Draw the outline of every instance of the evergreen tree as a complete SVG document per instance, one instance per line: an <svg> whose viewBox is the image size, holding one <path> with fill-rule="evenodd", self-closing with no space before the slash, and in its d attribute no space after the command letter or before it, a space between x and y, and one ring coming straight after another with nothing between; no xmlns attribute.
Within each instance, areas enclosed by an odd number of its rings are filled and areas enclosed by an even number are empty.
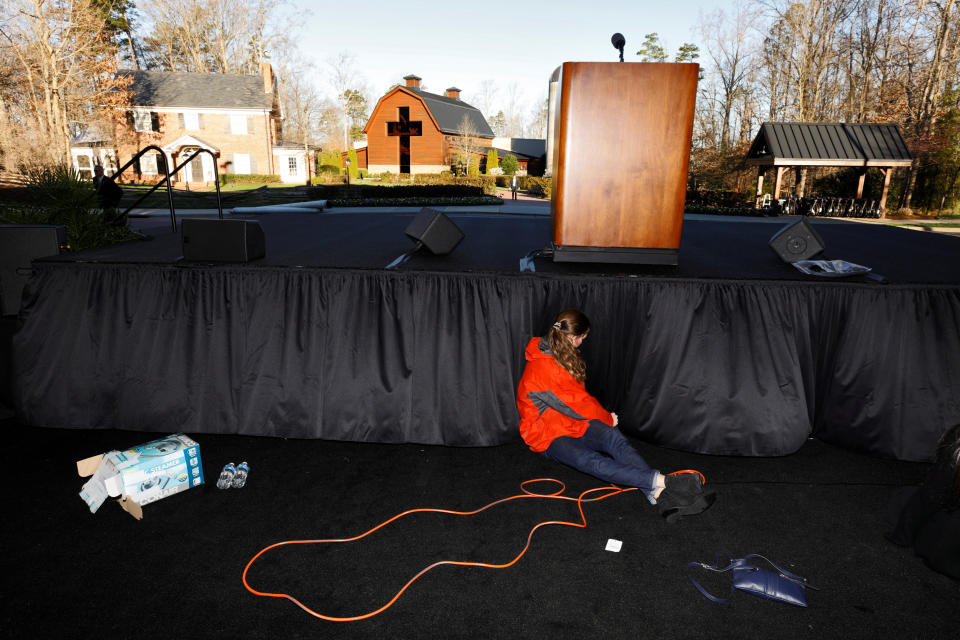
<svg viewBox="0 0 960 640"><path fill-rule="evenodd" d="M486 169L486 173L489 174L491 170L499 166L499 161L498 154L496 149L489 149L487 156Z"/></svg>
<svg viewBox="0 0 960 640"><path fill-rule="evenodd" d="M500 166L506 175L514 175L519 168L519 164L515 156L511 154L506 154L500 162Z"/></svg>
<svg viewBox="0 0 960 640"><path fill-rule="evenodd" d="M659 42L658 34L654 32L645 35L645 40L641 48L636 54L641 57L641 62L665 62L667 58L666 52Z"/></svg>
<svg viewBox="0 0 960 640"><path fill-rule="evenodd" d="M674 62L692 62L699 58L699 49L695 44L689 43L683 43L679 49Z"/></svg>
<svg viewBox="0 0 960 640"><path fill-rule="evenodd" d="M349 169L350 176L351 180L356 179L358 176L359 169L358 164L357 153L355 149L351 149L348 153L348 158L350 162Z"/></svg>

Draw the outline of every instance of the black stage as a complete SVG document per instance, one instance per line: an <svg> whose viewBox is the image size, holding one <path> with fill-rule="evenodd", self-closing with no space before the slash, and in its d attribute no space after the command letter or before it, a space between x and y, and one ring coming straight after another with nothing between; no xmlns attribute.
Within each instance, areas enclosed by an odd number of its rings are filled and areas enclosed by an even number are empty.
<svg viewBox="0 0 960 640"><path fill-rule="evenodd" d="M517 438L514 394L528 337L541 334L561 308L580 307L592 318L594 330L583 348L588 365L588 388L620 416L625 431L650 442L706 454L783 455L796 451L810 435L862 451L909 460L928 459L940 434L960 418L960 238L862 223L816 220L828 256L868 266L887 278L886 285L861 277L832 281L804 275L780 260L766 242L790 220L686 220L678 267L559 264L537 258L535 273L520 272L519 259L550 241L550 220L544 216L450 215L467 237L449 257L419 253L394 271L383 268L413 245L402 232L414 214L267 214L258 218L266 234L267 258L245 265L207 265L179 262L180 240L158 219L154 238L38 262L25 298L14 346L18 409L26 423L49 427L114 428L158 432L224 433L396 443L495 445Z"/></svg>

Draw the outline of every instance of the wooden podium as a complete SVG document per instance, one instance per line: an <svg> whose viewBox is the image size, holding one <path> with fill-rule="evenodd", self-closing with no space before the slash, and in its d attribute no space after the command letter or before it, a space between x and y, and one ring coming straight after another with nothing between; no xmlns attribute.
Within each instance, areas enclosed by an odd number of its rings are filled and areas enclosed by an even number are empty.
<svg viewBox="0 0 960 640"><path fill-rule="evenodd" d="M597 262L677 265L679 254L699 65L685 63L565 63L561 66L559 116L554 119L552 224L555 262Z"/></svg>

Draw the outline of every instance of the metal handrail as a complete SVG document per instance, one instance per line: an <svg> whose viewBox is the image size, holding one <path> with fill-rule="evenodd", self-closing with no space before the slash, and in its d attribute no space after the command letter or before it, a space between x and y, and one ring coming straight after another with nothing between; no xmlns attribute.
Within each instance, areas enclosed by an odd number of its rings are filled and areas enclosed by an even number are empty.
<svg viewBox="0 0 960 640"><path fill-rule="evenodd" d="M125 164L114 173L111 179L119 175L137 161L146 151L155 150L160 153L163 159L164 171L164 177L123 212L123 217L164 184L167 190L172 229L175 233L177 229L173 200L172 187L170 177L178 172L202 152L208 153L212 156L214 169L218 212L219 218L223 220L223 215L217 161L217 156L210 150L201 148L196 151L171 171L167 171L168 167L164 150L156 145L149 145L142 149Z"/></svg>
<svg viewBox="0 0 960 640"><path fill-rule="evenodd" d="M163 149L155 145L148 145L135 154L130 160L116 171L110 179L114 179L138 160L143 155L150 150L154 150L158 151L163 159L164 172L165 177L132 205L123 212L122 216L126 216L130 211L162 185L166 184L172 229L176 233L176 222L174 209L172 189L169 178L170 174L167 170L167 166L166 155Z"/></svg>
<svg viewBox="0 0 960 640"><path fill-rule="evenodd" d="M221 193L219 183L219 174L217 164L217 156L212 151L203 148L199 148L185 160L172 170L171 175L175 175L185 166L201 153L209 153L213 159L213 164L215 176L215 182L217 198L217 205L219 218L223 220L223 215L221 197Z"/></svg>

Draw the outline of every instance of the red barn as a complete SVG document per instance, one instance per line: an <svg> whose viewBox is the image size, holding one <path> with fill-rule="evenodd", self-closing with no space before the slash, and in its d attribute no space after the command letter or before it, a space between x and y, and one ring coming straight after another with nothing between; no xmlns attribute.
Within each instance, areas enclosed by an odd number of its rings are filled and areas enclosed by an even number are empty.
<svg viewBox="0 0 960 640"><path fill-rule="evenodd" d="M364 129L367 139L367 165L370 173L435 173L451 169L459 150L465 147L470 155L482 161L491 145L494 135L481 111L459 99L460 90L455 87L448 88L443 96L420 90L421 78L410 74L404 78L405 86L397 85L378 101Z"/></svg>

